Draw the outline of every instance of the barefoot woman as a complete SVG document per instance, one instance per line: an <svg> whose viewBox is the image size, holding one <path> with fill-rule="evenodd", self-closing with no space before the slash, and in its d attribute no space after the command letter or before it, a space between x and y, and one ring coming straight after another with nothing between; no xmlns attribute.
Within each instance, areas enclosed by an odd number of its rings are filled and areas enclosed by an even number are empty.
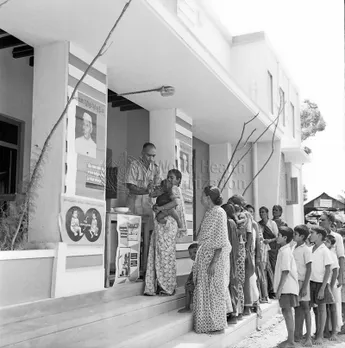
<svg viewBox="0 0 345 348"><path fill-rule="evenodd" d="M228 289L230 277L230 267L229 256L231 248L228 238L227 225L227 219L225 211L220 207L222 200L219 189L215 187L208 186L204 190L201 200L202 204L207 208L198 236L199 248L196 257L193 276L195 285L193 302L194 328L197 333L206 333L213 334L222 333L227 326L226 316L228 312L232 312L230 295Z"/></svg>

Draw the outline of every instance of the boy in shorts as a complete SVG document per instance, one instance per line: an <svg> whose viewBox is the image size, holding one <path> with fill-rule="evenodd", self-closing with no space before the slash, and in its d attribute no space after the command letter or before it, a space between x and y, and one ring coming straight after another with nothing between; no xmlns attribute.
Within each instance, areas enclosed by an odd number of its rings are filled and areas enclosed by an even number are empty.
<svg viewBox="0 0 345 348"><path fill-rule="evenodd" d="M281 343L278 347L285 348L290 348L295 347L294 338L294 320L292 308L298 307L299 303L298 298L299 288L297 268L290 244L293 239L294 233L292 229L288 227L282 226L279 230L277 242L280 246L278 253L274 277L274 290L277 298L282 309L282 313L284 317L288 334L287 340Z"/></svg>
<svg viewBox="0 0 345 348"><path fill-rule="evenodd" d="M180 313L184 313L191 312L191 305L193 298L194 285L193 278L193 267L190 274L191 275L189 275L185 285L186 302L185 307L179 310L178 312ZM198 247L198 243L192 243L188 248L189 253L190 257L193 261L194 263L196 256Z"/></svg>
<svg viewBox="0 0 345 348"><path fill-rule="evenodd" d="M338 324L338 320L336 304L337 300L340 301L341 296L340 289L338 286L338 279L337 281L339 270L339 264L335 249L336 238L331 234L327 235L325 240L325 244L330 251L331 251L331 255L333 262L331 266L331 276L329 281L331 290L335 300L335 303L327 305L326 310L327 308L327 315L325 333L325 337L327 333L327 336L332 341L336 341L338 332L337 328ZM331 323L331 333L330 330L330 325Z"/></svg>
<svg viewBox="0 0 345 348"><path fill-rule="evenodd" d="M317 226L311 226L310 242L314 244L312 251L312 268L310 286L311 305L316 304L318 307L314 308L315 316L316 328L315 343L317 345L323 345L324 332L326 321L326 304L334 303L334 299L328 284L331 273L332 258L329 250L324 243L325 239L327 235L327 231L323 227Z"/></svg>
<svg viewBox="0 0 345 348"><path fill-rule="evenodd" d="M294 228L294 240L296 243L293 253L297 267L299 288L299 306L295 308L295 342L302 341L304 320L306 324L306 332L305 341L303 342L303 346L312 347L311 334L311 324L310 301L310 280L312 264L312 251L310 247L306 245L305 241L308 239L309 233L309 228L305 225L299 225Z"/></svg>

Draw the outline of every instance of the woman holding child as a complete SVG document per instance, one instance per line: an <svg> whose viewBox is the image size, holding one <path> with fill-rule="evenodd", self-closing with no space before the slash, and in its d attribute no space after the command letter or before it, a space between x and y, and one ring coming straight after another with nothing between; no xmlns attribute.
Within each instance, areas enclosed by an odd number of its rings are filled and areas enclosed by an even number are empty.
<svg viewBox="0 0 345 348"><path fill-rule="evenodd" d="M144 294L152 296L157 294L162 295L173 295L177 286L176 279L176 239L182 237L186 232L185 208L181 190L179 186L181 182L182 176L181 172L177 169L173 169L168 172L167 179L172 186L170 195L171 201L161 206L154 206L154 210L157 215L161 212L171 211L171 209L175 209L174 214L166 214L165 219L159 218L154 221L154 229L151 238L148 257ZM182 227L178 228L178 220ZM177 214L179 219L173 217Z"/></svg>
<svg viewBox="0 0 345 348"><path fill-rule="evenodd" d="M207 209L197 237L199 246L193 271L193 278L195 287L193 301L194 328L197 333L207 333L211 334L222 333L227 326L226 314L232 311L231 301L228 287L229 285L230 269L229 256L231 249L228 237L226 212L220 207L222 203L221 191L216 187L209 186L204 189L201 200L202 203Z"/></svg>
<svg viewBox="0 0 345 348"><path fill-rule="evenodd" d="M273 280L275 268L278 252L278 248L277 244L276 239L278 235L278 228L275 222L269 219L268 212L269 212L268 208L263 206L259 210L259 214L261 218L261 221L259 221L259 227L262 233L264 240L263 239L264 245L262 259L264 264L265 272L267 279L268 292L270 297L273 298L274 296L273 284Z"/></svg>

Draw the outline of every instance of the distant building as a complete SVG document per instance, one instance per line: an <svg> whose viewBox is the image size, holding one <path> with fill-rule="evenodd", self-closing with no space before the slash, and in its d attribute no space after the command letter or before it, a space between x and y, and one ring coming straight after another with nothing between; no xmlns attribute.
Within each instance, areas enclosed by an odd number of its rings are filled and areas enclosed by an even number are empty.
<svg viewBox="0 0 345 348"><path fill-rule="evenodd" d="M345 203L342 202L328 195L327 193L323 192L322 194L310 201L304 205L304 210L305 216L313 211L321 211L325 210L332 211L345 211Z"/></svg>

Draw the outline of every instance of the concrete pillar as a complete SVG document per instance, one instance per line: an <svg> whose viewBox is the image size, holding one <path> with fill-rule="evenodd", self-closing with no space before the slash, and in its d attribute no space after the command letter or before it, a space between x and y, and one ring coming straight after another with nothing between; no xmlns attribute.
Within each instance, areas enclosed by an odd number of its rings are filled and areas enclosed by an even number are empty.
<svg viewBox="0 0 345 348"><path fill-rule="evenodd" d="M161 167L162 177L165 177L170 169L175 168L179 169L182 173L182 181L181 186L186 210L187 230L187 236L177 241L177 251L185 251L193 240L193 171L192 167L193 159L192 136L193 138L192 127L192 120L180 110L176 109L166 109L150 111L150 142L154 143L157 148L157 156L156 161ZM189 259L184 257L177 260L177 275L180 276L190 273L190 263Z"/></svg>
<svg viewBox="0 0 345 348"><path fill-rule="evenodd" d="M35 54L33 100L32 137L32 143L31 160L33 164L37 160L37 156L48 134L59 117L66 104L67 99L68 77L68 60L69 46L67 42L60 42L38 47L35 47ZM60 236L58 222L58 218L60 211L60 203L61 195L64 190L64 156L66 149L66 123L64 120L57 128L49 144L49 148L44 159L44 163L41 169L41 173L34 191L33 204L33 208L30 219L29 242L60 242Z"/></svg>
<svg viewBox="0 0 345 348"><path fill-rule="evenodd" d="M232 147L230 143L224 143L220 144L210 144L210 159L209 163L210 177L210 184L217 186L226 167L231 157L232 151ZM232 194L231 183L231 178L222 192L224 203L230 198ZM224 178L226 180L232 168L230 168ZM221 188L226 181L222 180Z"/></svg>

